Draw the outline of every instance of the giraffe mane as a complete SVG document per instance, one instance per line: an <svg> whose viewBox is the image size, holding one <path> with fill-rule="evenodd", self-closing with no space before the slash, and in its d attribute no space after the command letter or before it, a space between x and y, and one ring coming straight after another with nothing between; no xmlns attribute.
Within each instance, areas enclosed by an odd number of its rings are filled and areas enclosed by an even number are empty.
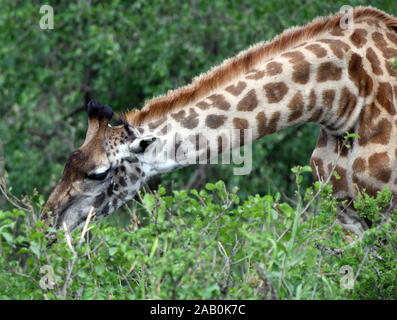
<svg viewBox="0 0 397 320"><path fill-rule="evenodd" d="M180 107L190 103L203 96L207 93L224 85L233 77L237 75L242 74L253 68L258 62L284 51L305 40L338 26L344 14L339 13L323 17L319 17L304 26L293 27L286 30L281 34L269 41L255 44L231 58L224 60L221 64L198 76L193 79L191 84L186 85L177 89L170 90L164 95L153 98L146 102L144 107L141 111L131 110L123 114L123 118L126 123L138 126L152 119L160 117ZM358 7L354 9L354 19L365 17L374 18L384 22L390 28L397 30L397 19L380 10L370 7Z"/></svg>

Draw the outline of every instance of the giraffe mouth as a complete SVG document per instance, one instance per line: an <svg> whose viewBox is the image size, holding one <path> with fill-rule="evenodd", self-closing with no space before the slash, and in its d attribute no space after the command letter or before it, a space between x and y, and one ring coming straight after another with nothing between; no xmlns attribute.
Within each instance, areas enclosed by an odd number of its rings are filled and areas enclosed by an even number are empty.
<svg viewBox="0 0 397 320"><path fill-rule="evenodd" d="M57 212L55 219L56 219L55 224L55 228L58 229L60 228L65 219L66 214L69 209L72 205L72 203L70 203L64 207L58 214Z"/></svg>
<svg viewBox="0 0 397 320"><path fill-rule="evenodd" d="M83 217L81 217L81 210L77 209L73 209L73 206L83 200L86 197L79 197L68 201L66 205L57 210L52 210L52 216L54 220L52 226L57 230L63 226L64 222L69 232L70 232L82 223L86 219Z"/></svg>

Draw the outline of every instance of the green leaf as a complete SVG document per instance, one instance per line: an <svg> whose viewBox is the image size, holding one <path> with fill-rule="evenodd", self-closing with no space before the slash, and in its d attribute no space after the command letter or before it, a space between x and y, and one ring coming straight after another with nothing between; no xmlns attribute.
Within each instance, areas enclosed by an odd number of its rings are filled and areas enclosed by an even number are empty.
<svg viewBox="0 0 397 320"><path fill-rule="evenodd" d="M109 255L111 256L114 256L117 252L118 251L118 247L110 247L108 253L109 251Z"/></svg>
<svg viewBox="0 0 397 320"><path fill-rule="evenodd" d="M146 193L143 198L143 202L145 207L147 211L151 212L154 209L156 202L155 196L151 194L147 193Z"/></svg>
<svg viewBox="0 0 397 320"><path fill-rule="evenodd" d="M104 265L95 265L94 269L97 274L101 276L102 275L103 275L106 269Z"/></svg>
<svg viewBox="0 0 397 320"><path fill-rule="evenodd" d="M159 239L157 236L153 244L150 254L149 258L152 259L157 249Z"/></svg>
<svg viewBox="0 0 397 320"><path fill-rule="evenodd" d="M210 191L215 190L216 188L215 184L210 183L206 183L205 188Z"/></svg>
<svg viewBox="0 0 397 320"><path fill-rule="evenodd" d="M6 232L1 232L1 234L9 244L11 244L15 241L13 241L13 237L10 233Z"/></svg>

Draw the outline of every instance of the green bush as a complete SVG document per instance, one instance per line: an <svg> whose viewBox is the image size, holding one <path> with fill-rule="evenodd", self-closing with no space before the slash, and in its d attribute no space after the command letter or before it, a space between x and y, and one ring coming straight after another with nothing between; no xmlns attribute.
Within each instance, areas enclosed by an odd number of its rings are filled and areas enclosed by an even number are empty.
<svg viewBox="0 0 397 320"><path fill-rule="evenodd" d="M279 193L274 194L249 196L247 200L241 200L236 189L228 192L223 181L208 183L205 190L174 191L172 195L166 195L165 188L160 186L157 192L142 194L142 206L130 211L128 226L121 227L108 219L99 223L88 221L87 229L77 230L70 236L66 229L58 232L59 241L47 249L43 222L35 220L35 209L43 203L37 195L24 202L30 210L0 211L0 298L5 299L397 299L396 277L397 273L397 212L389 212L365 234L362 242L346 233L335 223L337 202L331 197L331 188L320 183L306 190L304 198L297 190L294 206L282 201ZM391 194L386 190L375 199L367 196L357 202L357 208L363 212L375 202L388 203ZM48 272L48 265L54 270L54 288L40 287L40 281ZM302 173L311 172L309 167L296 167L294 169L299 191ZM349 277L355 280L353 287L343 286ZM346 266L352 270L347 274L341 273Z"/></svg>

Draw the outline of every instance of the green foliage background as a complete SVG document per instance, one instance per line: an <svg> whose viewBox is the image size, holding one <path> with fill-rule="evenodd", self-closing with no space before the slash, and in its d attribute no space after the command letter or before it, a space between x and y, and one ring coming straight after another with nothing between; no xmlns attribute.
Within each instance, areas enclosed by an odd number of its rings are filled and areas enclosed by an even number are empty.
<svg viewBox="0 0 397 320"><path fill-rule="evenodd" d="M342 0L331 1L235 1L211 0L189 1L51 1L55 14L53 30L41 30L39 26L41 1L16 1L2 0L0 14L0 115L0 137L4 145L5 167L9 175L9 183L17 195L32 192L34 187L46 196L57 182L68 155L83 142L86 129L86 115L83 108L89 97L108 104L117 111L124 111L128 108L142 106L145 100L187 83L195 76L257 42L269 40L288 27L304 24L318 16L337 12L347 2ZM208 169L207 181L223 179L231 186L238 185L244 196L255 193L265 194L269 189L292 193L290 168L296 164L307 165L319 128L313 124L277 133L256 143L254 150L254 169L249 177L232 176L230 166ZM162 184L178 188L185 186L195 168L189 168L164 178ZM353 6L370 4L396 16L397 10L392 1L363 1L355 0L348 3Z"/></svg>
<svg viewBox="0 0 397 320"><path fill-rule="evenodd" d="M32 194L35 188L46 198L58 180L68 155L83 142L86 129L85 105L91 97L109 105L116 111L142 106L145 100L187 83L195 76L257 42L269 40L289 27L304 24L319 16L338 12L342 5L371 5L397 16L397 8L392 0L352 1L253 0L249 1L224 0L156 1L49 1L54 8L54 30L41 30L39 26L41 1L21 1L1 0L0 5L0 134L9 186L15 195ZM180 282L196 284L195 292L190 285L179 292L171 292L175 283L171 277L182 270L158 267L153 257L178 260L184 252L170 250L158 255L138 246L135 253L125 256L120 245L122 238L133 247L139 239L147 239L147 247L152 247L157 238L161 246L171 242L181 251L200 246L199 220L212 221L211 213L195 210L199 205L192 194L176 193L169 201L171 207L188 202L183 213L178 206L174 212L179 223L185 219L193 224L181 231L191 243L183 242L143 217L154 210L141 210L145 227L115 239L110 238L121 232L117 223L98 230L99 237L107 243L114 241L112 255L105 245L92 262L93 274L87 271L85 276L96 283L103 277L109 283L79 292L77 279L69 295L45 295L50 298L104 298L110 296L118 298L250 298L261 296L256 289L262 274L276 263L280 265L270 282L277 283L275 298L378 298L397 297L394 287L384 289L394 278L386 273L378 291L373 291L373 282L380 281L375 274L359 285L361 290L351 294L339 290L338 279L330 280L313 277L320 267L314 243L305 243L305 261L295 256L302 250L299 246L296 252L277 244L277 255L267 260L265 253L271 251L271 238L274 242L285 229L255 222L265 208L275 207L272 193L286 198L296 196L296 174L290 172L294 165L307 165L319 131L316 125L306 125L280 132L255 143L253 169L249 176L233 176L230 165L205 167L205 180L190 184L198 169L194 166L162 177L154 185L161 183L169 193L190 186L202 188L205 182L225 181L227 191L239 186L238 198L248 203L225 212L234 226L247 221L256 226L246 245L257 250L236 253L237 260L249 255L256 266L235 267L235 280L245 284L240 291L222 292L222 282L207 280L205 288L199 286L199 281L212 271L198 268L200 274L187 274L188 280L181 277ZM34 229L15 228L7 224L7 217L25 217L24 211L6 211L13 208L0 197L3 262L9 264L11 271L26 275L9 283L15 292L2 298L43 298L41 289L28 278L40 279L37 267L44 263L42 234ZM129 281L121 278L135 260L146 252L146 257L139 265L138 289L117 292L114 283ZM27 251L34 255L23 268L12 254L24 240L35 244ZM64 257L57 262L61 269L67 269L68 247L64 245L48 255ZM351 264L358 266L364 254L364 247L357 246L349 258ZM288 209L289 205L279 200L284 218L299 216L300 208ZM233 234L226 230L220 240L207 233L209 240L233 244ZM215 242L204 255L220 251L219 262L224 262L221 247ZM331 273L341 266L343 261L328 261L325 268ZM304 174L298 183L309 187L312 182L311 174ZM285 261L290 262L294 272L285 277ZM200 256L198 265L205 266L212 257ZM337 230L333 245L343 242L341 232ZM113 214L116 219L123 213L130 215L126 207ZM100 265L111 265L115 260L123 270ZM243 228L238 235L244 238L250 234ZM154 280L149 284L141 277L153 276ZM270 231L261 237L259 231L268 227ZM329 201L322 205L331 210L331 200L324 196ZM1 284L0 293L11 289ZM193 264L195 254L184 262ZM307 278L303 281L298 277L306 272ZM271 289L263 297L272 297ZM251 208L260 202L259 210ZM164 292L155 286L164 285ZM17 240L18 230L24 230ZM82 274L79 281L88 280ZM281 285L286 280L290 287ZM172 282L163 284L165 278ZM219 277L224 270L217 270ZM179 225L171 219L171 225Z"/></svg>

